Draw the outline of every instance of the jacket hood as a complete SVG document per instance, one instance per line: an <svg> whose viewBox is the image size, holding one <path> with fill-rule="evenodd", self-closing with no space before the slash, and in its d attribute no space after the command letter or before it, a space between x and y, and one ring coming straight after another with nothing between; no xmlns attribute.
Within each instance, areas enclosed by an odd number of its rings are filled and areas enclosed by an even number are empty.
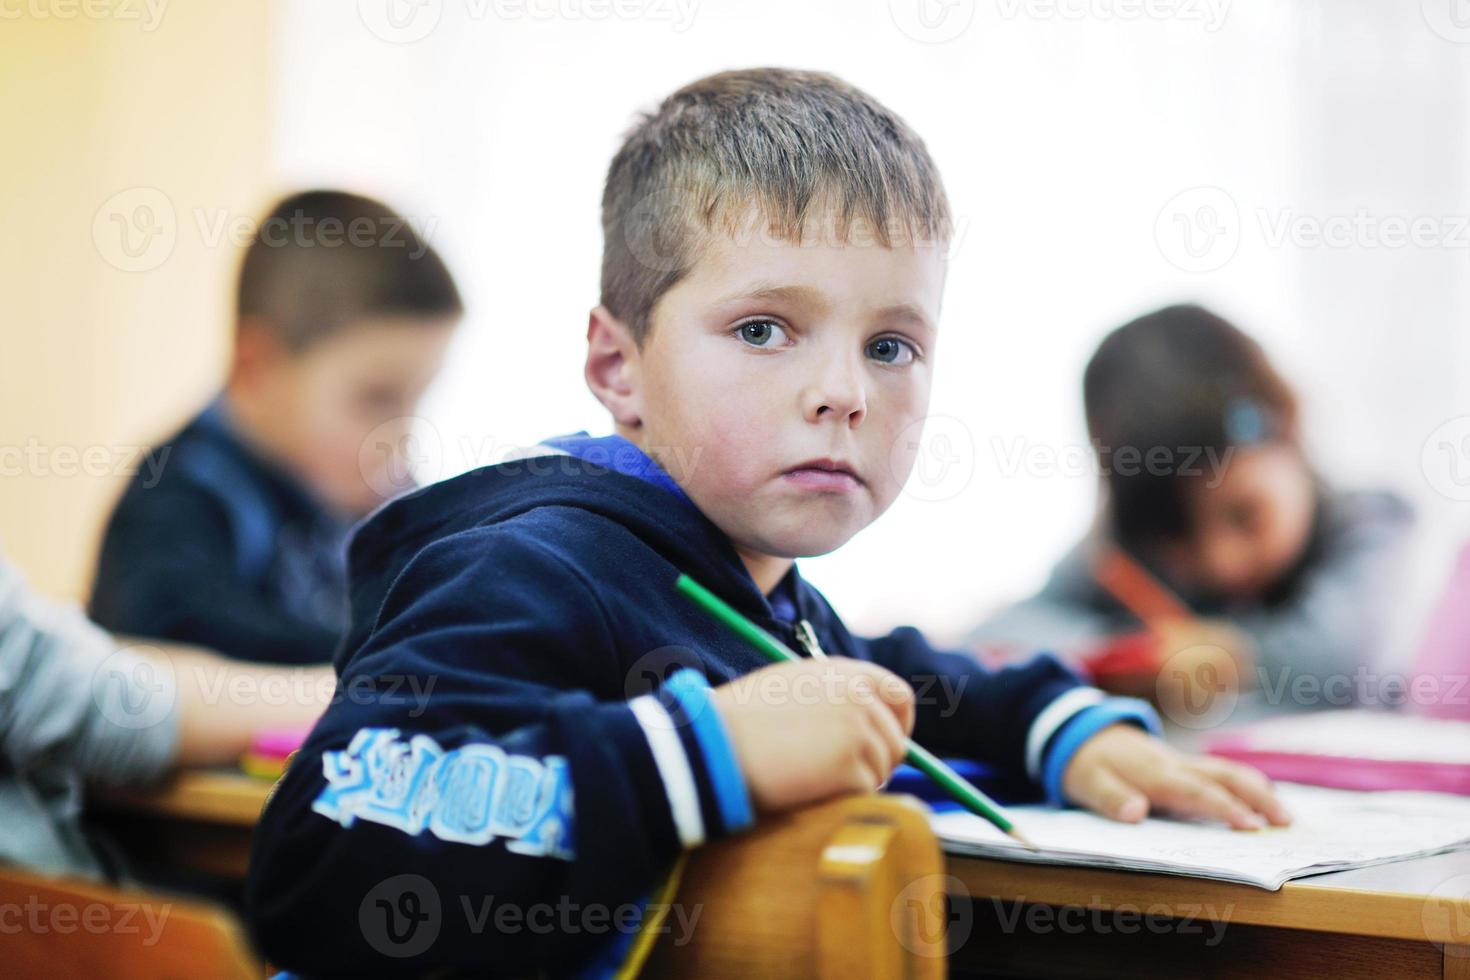
<svg viewBox="0 0 1470 980"><path fill-rule="evenodd" d="M378 613L392 584L417 554L436 541L467 530L499 524L541 507L572 507L596 513L621 524L679 568L750 617L770 620L772 607L749 574L727 536L688 500L638 477L625 475L570 455L554 454L524 458L483 467L394 499L366 519L354 532L348 548L350 626L333 659L339 675L376 625ZM799 604L804 608L811 602L803 596Z"/></svg>

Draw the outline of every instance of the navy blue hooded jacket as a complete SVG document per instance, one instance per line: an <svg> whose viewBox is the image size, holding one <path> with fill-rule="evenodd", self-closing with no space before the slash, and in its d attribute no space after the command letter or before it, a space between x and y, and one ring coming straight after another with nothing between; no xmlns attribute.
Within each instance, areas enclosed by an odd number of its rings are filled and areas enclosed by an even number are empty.
<svg viewBox="0 0 1470 980"><path fill-rule="evenodd" d="M965 655L938 653L911 627L872 640L852 636L823 597L792 570L771 597L761 594L726 536L645 456L624 439L573 439L562 444L577 455L541 455L483 468L391 502L360 530L349 548L351 627L337 658L339 692L273 793L256 833L246 900L253 935L272 963L309 974L413 973L446 968L503 974L575 971L610 944L606 912L595 929L590 909L615 912L641 900L684 848L737 831L751 821L749 797L707 689L765 665L761 657L674 590L684 571L795 649L803 646L804 621L826 652L874 661L911 680L920 693L915 738L939 754L976 759L1035 779L1068 734L1118 719L1096 711L1101 697L1049 657L990 673ZM496 907L518 909L518 928L497 928ZM947 678L949 698L933 694L938 676ZM547 929L530 924L539 909Z"/></svg>
<svg viewBox="0 0 1470 980"><path fill-rule="evenodd" d="M169 439L151 450L116 506L106 528L88 612L96 623L114 632L198 644L238 659L276 663L325 663L341 639L346 617L345 549L351 522L333 513L293 475L247 446L231 419L221 397Z"/></svg>

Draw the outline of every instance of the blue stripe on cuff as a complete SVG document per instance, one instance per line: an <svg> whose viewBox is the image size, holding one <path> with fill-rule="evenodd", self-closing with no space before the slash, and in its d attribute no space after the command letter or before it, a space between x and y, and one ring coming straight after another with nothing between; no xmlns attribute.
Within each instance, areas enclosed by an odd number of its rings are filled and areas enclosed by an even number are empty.
<svg viewBox="0 0 1470 980"><path fill-rule="evenodd" d="M710 687L701 673L692 669L683 669L674 674L664 685L665 690L677 698L691 722L694 734L701 750L720 811L721 821L727 834L742 830L754 824L754 815L747 787L722 720L710 700Z"/></svg>
<svg viewBox="0 0 1470 980"><path fill-rule="evenodd" d="M1065 804L1062 789L1062 777L1072 758L1085 742L1103 729L1117 723L1134 723L1156 737L1162 734L1162 726L1156 712L1146 701L1133 698L1111 698L1101 703L1081 710L1065 723L1054 736L1046 750L1042 773L1042 787L1048 801L1057 804Z"/></svg>
<svg viewBox="0 0 1470 980"><path fill-rule="evenodd" d="M726 835L721 821L718 797L704 752L695 733L693 722L683 702L674 692L663 686L657 692L658 702L664 707L675 727L684 756L695 778L699 811L704 825L707 840Z"/></svg>

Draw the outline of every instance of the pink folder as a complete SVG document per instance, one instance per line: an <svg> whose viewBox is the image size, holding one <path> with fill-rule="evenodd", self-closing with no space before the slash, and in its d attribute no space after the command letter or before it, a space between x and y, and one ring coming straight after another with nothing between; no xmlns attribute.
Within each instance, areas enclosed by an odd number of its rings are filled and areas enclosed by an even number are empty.
<svg viewBox="0 0 1470 980"><path fill-rule="evenodd" d="M1205 745L1209 753L1253 765L1275 780L1354 790L1416 790L1470 795L1470 722L1419 717L1389 712L1350 710L1290 716L1265 721L1235 732L1224 733Z"/></svg>
<svg viewBox="0 0 1470 980"><path fill-rule="evenodd" d="M1470 647L1470 544L1461 550L1442 596L1430 616L1412 672L1414 680L1410 692L1430 692L1428 697L1414 696L1410 697L1410 710L1434 717L1470 719Z"/></svg>
<svg viewBox="0 0 1470 980"><path fill-rule="evenodd" d="M256 732L252 739L250 751L258 757L283 760L302 745L311 730L310 726L264 729Z"/></svg>
<svg viewBox="0 0 1470 980"><path fill-rule="evenodd" d="M1274 718L1235 732L1223 733L1205 746L1210 753L1254 765L1277 780L1357 790L1426 790L1470 795L1470 651L1470 548L1468 544L1459 554L1439 600L1428 619L1412 669L1406 712L1339 711Z"/></svg>

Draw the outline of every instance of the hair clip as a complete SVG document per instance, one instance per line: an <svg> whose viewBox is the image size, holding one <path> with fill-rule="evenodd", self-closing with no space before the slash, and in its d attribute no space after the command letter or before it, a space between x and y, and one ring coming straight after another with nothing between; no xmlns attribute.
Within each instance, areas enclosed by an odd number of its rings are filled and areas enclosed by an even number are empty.
<svg viewBox="0 0 1470 980"><path fill-rule="evenodd" d="M1251 398L1240 398L1232 402L1226 410L1224 418L1224 428L1228 443L1232 445L1252 445L1268 441L1275 435L1275 427L1268 411Z"/></svg>

